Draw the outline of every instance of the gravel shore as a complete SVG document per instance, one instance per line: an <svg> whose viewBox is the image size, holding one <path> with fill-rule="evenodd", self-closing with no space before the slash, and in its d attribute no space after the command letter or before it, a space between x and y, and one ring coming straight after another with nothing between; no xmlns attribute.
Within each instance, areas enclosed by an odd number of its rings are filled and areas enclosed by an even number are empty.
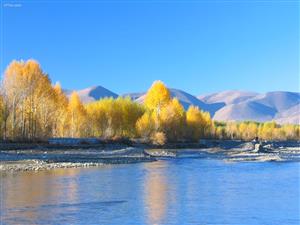
<svg viewBox="0 0 300 225"><path fill-rule="evenodd" d="M13 172L18 171L34 171L47 170L61 168L67 168L92 167L96 167L103 166L103 163L73 163L69 162L53 163L48 163L44 161L38 160L23 160L19 161L12 161L2 162L0 166L0 171L9 171Z"/></svg>
<svg viewBox="0 0 300 225"><path fill-rule="evenodd" d="M224 160L228 162L257 162L276 161L280 162L287 161L300 161L300 142L275 142L263 143L257 151L256 144L251 142L235 141L213 141L206 141L205 144L201 144L202 147L194 148L180 145L181 148L173 144L176 148L151 148L148 146L131 147L120 145L92 146L94 145L85 146L58 146L45 145L43 146L31 144L22 149L22 145L12 144L7 145L3 144L0 145L0 172L29 171L34 171L47 170L59 168L90 167L99 167L110 164L122 164L146 162L150 162L158 160L171 160L177 158L192 157L196 158Z"/></svg>

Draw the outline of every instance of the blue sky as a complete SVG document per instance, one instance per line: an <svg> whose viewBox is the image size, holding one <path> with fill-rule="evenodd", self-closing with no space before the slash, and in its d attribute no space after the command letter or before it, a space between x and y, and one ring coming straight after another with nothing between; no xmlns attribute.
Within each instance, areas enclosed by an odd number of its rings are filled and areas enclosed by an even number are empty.
<svg viewBox="0 0 300 225"><path fill-rule="evenodd" d="M137 1L32 1L2 1L1 10L1 33L2 73L11 60L33 58L39 61L44 71L48 73L53 82L59 81L65 89L80 89L95 85L101 85L119 94L146 90L154 80L163 80L168 86L181 89L196 95L218 91L235 89L261 92L278 90L291 91L299 91L299 1L293 1Z"/></svg>

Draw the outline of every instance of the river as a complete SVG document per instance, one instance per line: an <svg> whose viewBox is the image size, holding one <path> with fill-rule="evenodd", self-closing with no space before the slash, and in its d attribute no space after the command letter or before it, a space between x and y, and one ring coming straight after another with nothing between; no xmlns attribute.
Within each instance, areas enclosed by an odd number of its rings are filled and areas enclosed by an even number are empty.
<svg viewBox="0 0 300 225"><path fill-rule="evenodd" d="M185 157L132 164L108 165L103 167L58 169L36 172L32 171L1 174L1 224L127 224L244 224L268 224L277 225L300 224L299 187L299 174L300 162L226 162L222 160L193 158Z"/></svg>

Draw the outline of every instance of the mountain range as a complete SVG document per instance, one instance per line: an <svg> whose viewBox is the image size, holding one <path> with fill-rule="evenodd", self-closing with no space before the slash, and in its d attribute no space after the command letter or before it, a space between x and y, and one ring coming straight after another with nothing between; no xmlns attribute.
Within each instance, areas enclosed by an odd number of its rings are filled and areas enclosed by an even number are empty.
<svg viewBox="0 0 300 225"><path fill-rule="evenodd" d="M264 93L249 92L232 90L230 91L224 91L211 94L195 96L179 89L169 88L172 97L177 97L186 110L191 105L197 106L201 109L209 112L214 120L223 121L241 121L248 120L262 122L273 120L281 124L289 123L296 124L300 124L300 93L296 92L277 91ZM81 99L85 103L87 103L95 101L105 97L110 97L117 98L119 95L101 86L92 87L77 91ZM127 93L120 96L124 97L128 96L134 101L141 103L143 103L145 96L145 92L139 93ZM73 90L64 90L69 97Z"/></svg>
<svg viewBox="0 0 300 225"><path fill-rule="evenodd" d="M87 88L80 90L76 90L80 98L83 103L89 103L98 100L102 98L109 97L117 98L119 95L101 86L94 86L92 87ZM74 90L64 90L65 93L69 98L70 96Z"/></svg>

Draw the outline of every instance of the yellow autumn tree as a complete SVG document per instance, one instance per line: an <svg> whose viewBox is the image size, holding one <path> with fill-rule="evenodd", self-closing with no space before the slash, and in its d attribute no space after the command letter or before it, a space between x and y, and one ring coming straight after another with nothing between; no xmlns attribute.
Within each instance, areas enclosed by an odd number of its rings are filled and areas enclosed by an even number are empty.
<svg viewBox="0 0 300 225"><path fill-rule="evenodd" d="M217 126L216 129L215 133L217 138L222 139L226 139L228 137L226 132L226 128L223 126Z"/></svg>
<svg viewBox="0 0 300 225"><path fill-rule="evenodd" d="M212 130L213 128L212 135L213 137L219 139L224 139L231 138L231 134L228 131L228 127L227 129L228 123L219 121L214 121L213 123ZM238 125L236 123L231 121L232 122L228 122L232 125L233 124ZM238 137L238 131L236 131L236 136L234 138Z"/></svg>
<svg viewBox="0 0 300 225"><path fill-rule="evenodd" d="M185 118L185 112L183 106L182 106L177 98L173 98L169 103L162 108L160 115L161 125L161 129L166 135L167 140L172 141L176 141L184 136Z"/></svg>
<svg viewBox="0 0 300 225"><path fill-rule="evenodd" d="M158 114L160 114L160 112L162 109L164 107L170 102L171 98L170 92L169 91L162 81L155 81L147 92L146 96L145 97L145 101L144 103L147 108L151 110L153 110Z"/></svg>
<svg viewBox="0 0 300 225"><path fill-rule="evenodd" d="M77 92L73 92L71 95L69 102L68 109L68 114L70 131L70 136L73 137L80 137L84 136L85 131L86 127L85 128L86 116L86 112L84 107L81 101Z"/></svg>
<svg viewBox="0 0 300 225"><path fill-rule="evenodd" d="M59 106L57 101L56 94L51 84L51 82L48 77L44 77L40 80L39 85L39 87L36 86L36 93L34 93L34 98L36 102L36 106L35 109L37 109L36 112L35 118L40 134L35 133L34 136L42 139L46 139L53 136L53 130L55 126L55 118L57 115L57 110Z"/></svg>
<svg viewBox="0 0 300 225"><path fill-rule="evenodd" d="M254 122L249 122L248 124L248 128L247 129L248 131L247 136L248 134L247 139L248 140L252 140L256 138L257 136L258 138L258 124Z"/></svg>
<svg viewBox="0 0 300 225"><path fill-rule="evenodd" d="M272 140L280 140L282 141L287 140L287 136L284 129L283 128L283 127L278 126L274 128L272 136Z"/></svg>
<svg viewBox="0 0 300 225"><path fill-rule="evenodd" d="M122 98L120 97L116 99L110 98L105 98L95 102L88 104L86 107L89 123L89 128L93 136L101 136L107 138L128 138L136 136L136 123L139 118L143 115L144 111L143 106L133 101L129 98Z"/></svg>
<svg viewBox="0 0 300 225"><path fill-rule="evenodd" d="M255 139L258 135L258 127L257 123L248 121L244 121L246 122L240 122L238 128L238 137L244 140L251 140Z"/></svg>
<svg viewBox="0 0 300 225"><path fill-rule="evenodd" d="M276 124L273 120L272 122L266 122L260 125L259 131L259 135L261 139L268 140L272 140L274 135L274 131L277 125Z"/></svg>
<svg viewBox="0 0 300 225"><path fill-rule="evenodd" d="M281 127L282 131L283 133L284 131L284 135L287 140L297 140L298 137L299 139L299 124L298 126L296 125L290 124L286 124Z"/></svg>
<svg viewBox="0 0 300 225"><path fill-rule="evenodd" d="M144 104L147 109L144 116L137 122L136 126L139 133L141 134L141 127L149 129L142 132L144 136L147 132L150 136L147 138L152 140L154 142L156 142L156 137L162 140L166 141L166 135L163 130L162 123L161 113L167 106L171 101L171 97L169 89L166 87L162 81L155 81L147 92L145 97ZM148 124L151 122L153 124Z"/></svg>
<svg viewBox="0 0 300 225"><path fill-rule="evenodd" d="M141 136L145 138L146 134L151 141L155 144L162 143L168 141L177 141L180 139L184 138L185 116L185 111L183 107L180 103L178 99L174 98L172 99L169 89L165 86L163 82L159 81L155 81L150 88L146 94L144 103L147 110L143 116L143 117L139 119L136 126L138 131Z"/></svg>
<svg viewBox="0 0 300 225"><path fill-rule="evenodd" d="M212 120L209 112L201 111L204 122L202 125L202 136L203 134L204 138L208 138L212 136L213 128L213 122Z"/></svg>
<svg viewBox="0 0 300 225"><path fill-rule="evenodd" d="M239 135L240 138L243 139L247 139L248 135L248 127L246 123L240 123L238 127Z"/></svg>
<svg viewBox="0 0 300 225"><path fill-rule="evenodd" d="M13 61L7 68L4 75L2 88L5 95L5 100L8 111L9 111L8 122L10 126L8 126L8 133L12 139L18 138L27 139L45 138L51 136L52 128L52 120L51 120L53 113L56 109L54 105L53 90L50 79L49 79L47 74L43 72L38 62L34 60L25 61Z"/></svg>
<svg viewBox="0 0 300 225"><path fill-rule="evenodd" d="M23 87L21 83L23 79L23 68L25 64L22 60L21 62L16 61L12 61L7 68L4 74L2 85L3 92L5 93L6 98L6 102L7 102L10 114L8 120L9 125L7 125L8 131L8 136L9 136L13 139L15 139L13 138L19 134L16 134L18 125L18 109L23 99L22 93L22 89Z"/></svg>
<svg viewBox="0 0 300 225"><path fill-rule="evenodd" d="M186 114L186 124L187 122L186 132L187 138L194 141L197 141L201 138L199 137L203 137L205 129L207 128L207 125L205 117L204 117L202 112L200 111L198 107L194 106L190 106L187 111Z"/></svg>
<svg viewBox="0 0 300 225"><path fill-rule="evenodd" d="M3 140L6 140L8 135L8 128L7 130L8 119L10 114L8 106L8 101L6 97L7 97L1 85L0 92L0 114L1 120L0 133L1 131L0 138L1 136Z"/></svg>
<svg viewBox="0 0 300 225"><path fill-rule="evenodd" d="M121 137L132 137L136 136L136 123L139 118L143 115L145 111L143 106L137 103L132 101L129 97L125 98L120 97L115 100L116 106L121 112L121 125L118 130L118 135Z"/></svg>
<svg viewBox="0 0 300 225"><path fill-rule="evenodd" d="M54 118L53 136L56 137L64 137L67 135L68 129L68 106L69 102L67 97L63 91L60 84L56 83L57 84L53 87L54 91L54 96L55 100L56 108L55 114L53 120Z"/></svg>
<svg viewBox="0 0 300 225"><path fill-rule="evenodd" d="M95 137L106 137L106 131L108 128L108 122L107 112L105 104L106 100L101 100L99 101L93 102L86 105L87 119L87 124L89 131L90 136Z"/></svg>
<svg viewBox="0 0 300 225"><path fill-rule="evenodd" d="M150 112L152 111L147 111L137 120L136 125L136 129L139 136L145 139L150 139L150 138L155 131L155 124L154 113Z"/></svg>
<svg viewBox="0 0 300 225"><path fill-rule="evenodd" d="M226 125L225 130L228 136L232 139L238 138L239 133L239 129L237 123L235 122L231 122L233 121L229 122Z"/></svg>

